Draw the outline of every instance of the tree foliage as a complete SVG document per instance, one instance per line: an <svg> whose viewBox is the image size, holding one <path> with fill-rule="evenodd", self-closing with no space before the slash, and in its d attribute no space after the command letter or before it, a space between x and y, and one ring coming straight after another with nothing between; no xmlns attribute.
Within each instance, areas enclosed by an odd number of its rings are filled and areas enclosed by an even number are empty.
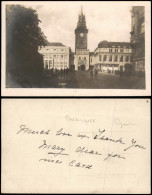
<svg viewBox="0 0 152 195"><path fill-rule="evenodd" d="M43 60L42 56L38 53L38 46L42 46L46 45L47 40L44 34L39 26L40 21L41 22L38 18L37 12L34 10L30 8L26 8L22 6L18 5L7 5L6 8L6 54L7 70L7 74L13 74L14 78L17 74L17 76L24 75L25 79L30 80L30 76L32 77L34 76L42 73L43 65Z"/></svg>

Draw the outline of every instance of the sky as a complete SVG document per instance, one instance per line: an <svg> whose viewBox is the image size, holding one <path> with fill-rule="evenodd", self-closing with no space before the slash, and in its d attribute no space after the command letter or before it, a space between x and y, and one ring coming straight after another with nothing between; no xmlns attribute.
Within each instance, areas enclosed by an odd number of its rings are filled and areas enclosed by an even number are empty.
<svg viewBox="0 0 152 195"><path fill-rule="evenodd" d="M40 2L29 2L24 5L26 7L30 7L36 10L38 14L38 16L41 21L40 25L39 25L46 36L49 42L60 42L67 46L71 47L72 51L74 51L75 45L75 36L74 31L77 25L78 17L80 10L83 5L83 11L86 16L86 24L89 31L88 34L88 49L93 52L97 47L99 42L105 40L109 41L128 42L130 41L131 19L131 15L130 11L131 9L131 5L126 3L116 2L112 2L90 1L86 2L82 1L75 1L71 2L65 1L63 2L59 1L49 2L42 1Z"/></svg>

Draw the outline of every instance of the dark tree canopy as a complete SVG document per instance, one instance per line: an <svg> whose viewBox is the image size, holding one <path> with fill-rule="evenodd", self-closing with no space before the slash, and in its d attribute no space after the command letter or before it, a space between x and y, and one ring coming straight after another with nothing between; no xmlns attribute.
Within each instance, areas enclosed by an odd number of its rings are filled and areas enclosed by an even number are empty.
<svg viewBox="0 0 152 195"><path fill-rule="evenodd" d="M40 21L37 14L35 10L18 5L7 5L6 8L6 48L7 76L11 74L15 77L19 77L23 75L24 75L24 80L30 80L27 82L31 82L30 77L34 78L37 74L38 75L42 74L43 66L43 60L42 56L38 53L38 46L42 46L46 45L47 41L46 36L45 38L44 34L39 26Z"/></svg>

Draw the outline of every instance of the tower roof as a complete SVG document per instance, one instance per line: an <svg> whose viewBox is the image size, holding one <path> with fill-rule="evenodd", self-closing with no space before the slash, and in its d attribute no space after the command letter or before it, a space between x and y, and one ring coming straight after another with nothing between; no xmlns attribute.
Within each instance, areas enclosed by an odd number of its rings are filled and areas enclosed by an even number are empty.
<svg viewBox="0 0 152 195"><path fill-rule="evenodd" d="M81 15L83 15L83 6L81 4Z"/></svg>
<svg viewBox="0 0 152 195"><path fill-rule="evenodd" d="M83 12L83 8L81 5L80 15L79 13L78 19L77 28L86 27L86 23L85 16Z"/></svg>

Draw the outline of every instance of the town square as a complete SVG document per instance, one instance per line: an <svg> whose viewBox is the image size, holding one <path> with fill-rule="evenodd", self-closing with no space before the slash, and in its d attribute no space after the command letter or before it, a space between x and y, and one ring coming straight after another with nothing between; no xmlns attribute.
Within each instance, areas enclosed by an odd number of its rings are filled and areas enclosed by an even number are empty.
<svg viewBox="0 0 152 195"><path fill-rule="evenodd" d="M91 29L89 29L89 23L87 20L87 9L80 4L78 12L73 14L77 15L77 21L72 21L76 25L72 32L74 39L69 37L72 46L73 43L74 47L65 44L64 38L67 39L68 35L63 37L61 42L62 33L57 32L54 39L46 36L42 28L39 27L40 20L37 12L41 7L35 9L22 5L10 5L12 4L6 6L6 50L7 54L6 65L6 88L70 88L105 89L145 89L145 79L146 75L145 70L145 13L144 6L130 6L128 12L130 17L129 32L126 33L130 40L126 41L116 41L111 39L117 35L113 35L106 40L102 40L102 34L99 42L91 40L94 45L94 51L89 45L90 38L89 33L93 34ZM106 32L106 24L104 28L101 32ZM52 23L53 27L55 27L56 23ZM117 24L113 26L117 29ZM51 29L47 28L49 33ZM123 40L126 38L123 35ZM93 9L92 13L96 11Z"/></svg>

